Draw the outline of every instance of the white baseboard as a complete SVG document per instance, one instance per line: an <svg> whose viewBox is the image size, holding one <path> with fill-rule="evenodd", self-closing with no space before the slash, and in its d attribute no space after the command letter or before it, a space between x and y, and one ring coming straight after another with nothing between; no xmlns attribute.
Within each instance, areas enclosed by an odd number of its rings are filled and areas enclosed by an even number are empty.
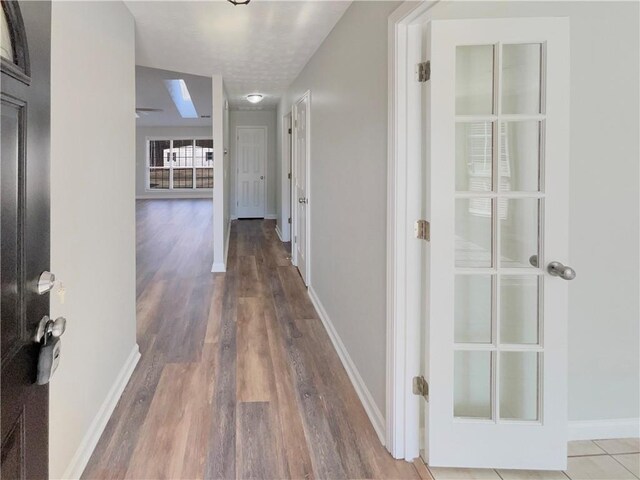
<svg viewBox="0 0 640 480"><path fill-rule="evenodd" d="M124 364L98 412L94 418L87 431L63 475L63 478L75 479L80 478L122 394L141 356L138 345L136 343L129 356Z"/></svg>
<svg viewBox="0 0 640 480"><path fill-rule="evenodd" d="M640 418L626 418L624 419L613 419L582 421L570 421L568 428L568 440L589 440L640 437Z"/></svg>
<svg viewBox="0 0 640 480"><path fill-rule="evenodd" d="M226 233L225 238L225 249L224 253L225 271L226 269L226 265L228 262L228 256L230 237L231 224L230 221L227 225Z"/></svg>
<svg viewBox="0 0 640 480"><path fill-rule="evenodd" d="M285 242L283 240L283 238L278 225L276 225L275 230L278 237L281 242Z"/></svg>
<svg viewBox="0 0 640 480"><path fill-rule="evenodd" d="M227 226L225 237L224 256L224 262L214 262L212 266L211 273L221 273L226 272L226 265L228 258L228 254L230 234L231 224L230 222Z"/></svg>
<svg viewBox="0 0 640 480"><path fill-rule="evenodd" d="M357 393L372 424L382 444L385 445L385 420L359 373L346 348L342 342L329 317L312 287L310 285L308 291L309 296L320 317L321 320Z"/></svg>
<svg viewBox="0 0 640 480"><path fill-rule="evenodd" d="M216 263L214 262L212 266L211 272L214 273L222 273L226 272L226 267L225 263L221 262Z"/></svg>

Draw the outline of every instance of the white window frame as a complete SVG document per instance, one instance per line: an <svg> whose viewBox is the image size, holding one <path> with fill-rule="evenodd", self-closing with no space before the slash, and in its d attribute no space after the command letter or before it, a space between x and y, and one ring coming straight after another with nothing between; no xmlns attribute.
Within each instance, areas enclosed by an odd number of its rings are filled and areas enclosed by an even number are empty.
<svg viewBox="0 0 640 480"><path fill-rule="evenodd" d="M152 189L150 186L150 142L155 141L169 141L171 150L173 150L173 141L178 140L193 140L194 142L198 140L213 140L213 136L174 136L166 135L164 136L149 136L145 137L145 156L146 160L145 165L145 192L170 192L174 193L187 192L213 192L213 188L196 188L196 170L199 168L213 168L213 164L211 167L199 167L193 166L193 184L192 188L185 188L173 189L173 164L170 162L169 173L169 188L165 189L156 188ZM213 163L215 163L215 152L214 154ZM214 183L215 181L215 173L214 175Z"/></svg>

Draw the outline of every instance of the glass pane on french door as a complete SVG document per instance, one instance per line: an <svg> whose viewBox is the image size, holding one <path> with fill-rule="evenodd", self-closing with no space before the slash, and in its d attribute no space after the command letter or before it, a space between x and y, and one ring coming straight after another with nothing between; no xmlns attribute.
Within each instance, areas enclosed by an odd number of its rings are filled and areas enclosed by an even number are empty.
<svg viewBox="0 0 640 480"><path fill-rule="evenodd" d="M542 229L545 204L545 192L541 174L544 170L542 142L545 133L544 92L542 63L544 50L542 44L502 44L456 46L455 204L454 371L454 417L459 421L514 422L540 422L542 414L541 389L544 359L542 298L544 291L544 239Z"/></svg>

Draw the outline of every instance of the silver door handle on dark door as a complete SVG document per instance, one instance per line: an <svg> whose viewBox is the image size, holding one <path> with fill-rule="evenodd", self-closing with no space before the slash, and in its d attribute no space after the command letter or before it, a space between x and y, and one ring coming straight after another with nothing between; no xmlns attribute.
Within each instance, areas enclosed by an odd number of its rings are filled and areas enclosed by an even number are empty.
<svg viewBox="0 0 640 480"><path fill-rule="evenodd" d="M568 266L566 266L559 262L555 261L549 264L547 268L548 273L553 276L557 276L565 280L572 280L576 278L576 274L575 270Z"/></svg>

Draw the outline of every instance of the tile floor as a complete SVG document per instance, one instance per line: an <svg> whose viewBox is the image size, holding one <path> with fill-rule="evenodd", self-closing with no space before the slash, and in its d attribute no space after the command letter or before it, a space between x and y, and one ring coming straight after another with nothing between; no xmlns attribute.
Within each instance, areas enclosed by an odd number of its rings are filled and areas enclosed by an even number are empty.
<svg viewBox="0 0 640 480"><path fill-rule="evenodd" d="M506 470L473 469L440 468L430 467L429 471L434 480L569 480L640 480L640 438L635 438L588 441L573 441L568 444L568 466L565 472L543 471Z"/></svg>

